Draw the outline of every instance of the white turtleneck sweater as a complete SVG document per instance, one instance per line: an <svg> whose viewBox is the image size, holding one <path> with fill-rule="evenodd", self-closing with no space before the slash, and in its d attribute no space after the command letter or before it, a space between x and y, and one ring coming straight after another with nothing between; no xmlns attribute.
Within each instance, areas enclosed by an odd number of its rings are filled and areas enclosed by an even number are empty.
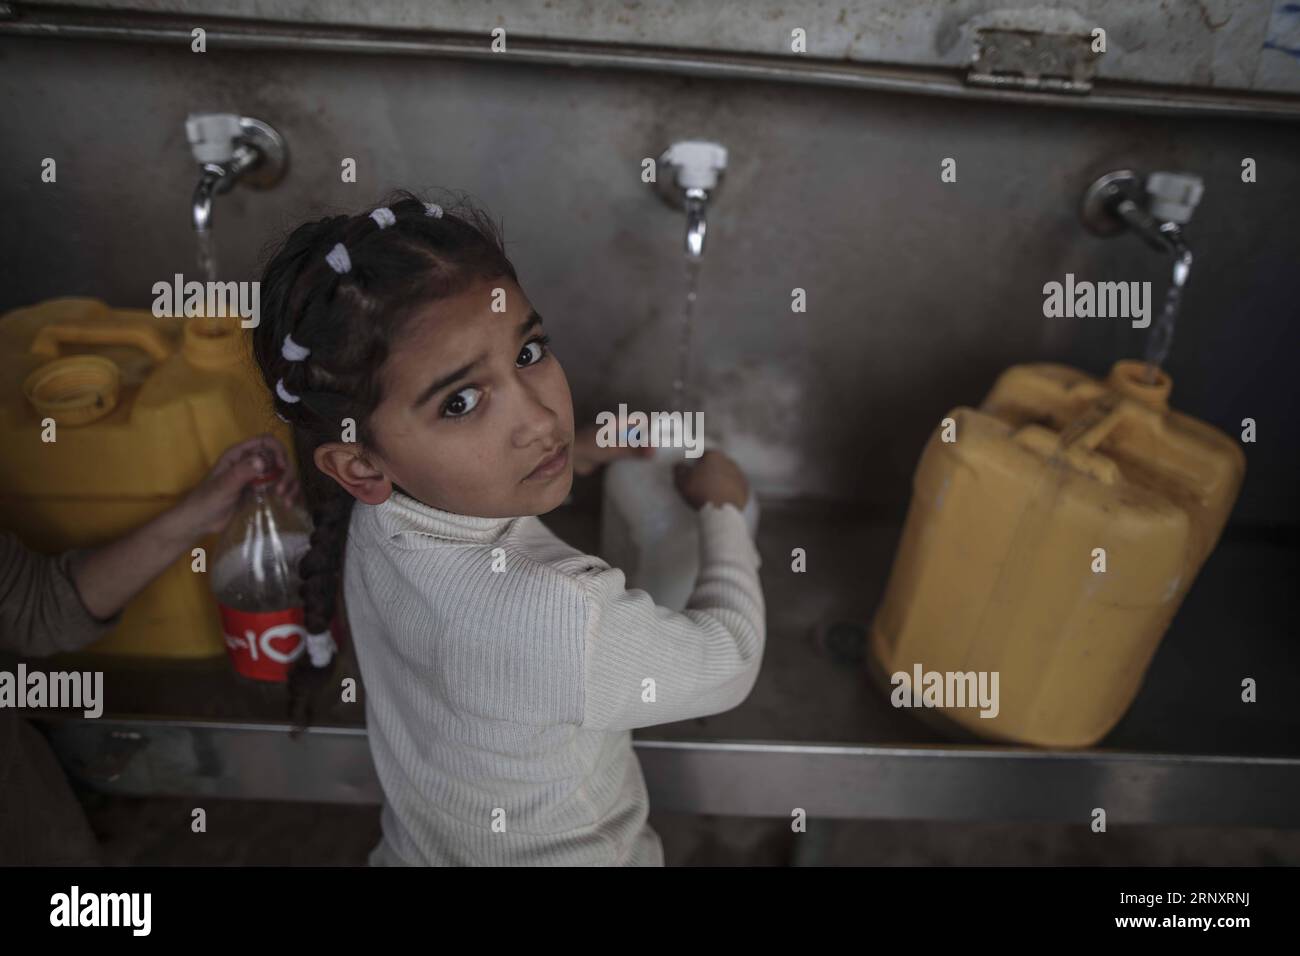
<svg viewBox="0 0 1300 956"><path fill-rule="evenodd" d="M368 739L385 798L381 819L383 837L370 856L371 865L663 865L661 841L647 823L648 800L641 769L632 748L630 729L718 713L744 701L756 679L765 642L764 603L757 572L761 562L740 510L729 504L700 509L701 566L695 589L683 613L657 606L645 590L627 590L623 572L560 541L537 517L485 518L443 512L396 491L382 505L355 504L343 574L347 615L365 688Z"/></svg>

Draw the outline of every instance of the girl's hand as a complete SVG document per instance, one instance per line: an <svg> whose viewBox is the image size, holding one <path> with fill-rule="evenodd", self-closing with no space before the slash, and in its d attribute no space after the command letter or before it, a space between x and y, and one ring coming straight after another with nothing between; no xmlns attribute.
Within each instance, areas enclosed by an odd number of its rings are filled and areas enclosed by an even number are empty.
<svg viewBox="0 0 1300 956"><path fill-rule="evenodd" d="M738 509L743 510L750 494L747 479L735 461L724 453L716 450L707 450L694 464L678 463L674 466L673 475L678 492L689 505L698 510L706 503L721 505L731 503Z"/></svg>
<svg viewBox="0 0 1300 956"><path fill-rule="evenodd" d="M621 458L651 458L655 453L656 449L650 446L642 447L618 446L600 447L596 440L601 427L593 424L578 429L574 439L572 452L574 472L579 476L585 476L592 473L603 464Z"/></svg>
<svg viewBox="0 0 1300 956"><path fill-rule="evenodd" d="M219 458L203 481L192 490L174 509L195 537L222 532L232 518L244 487L254 478L266 472L268 460L284 472L273 488L287 502L300 506L302 498L298 481L290 471L284 446L271 434L263 434L229 447Z"/></svg>

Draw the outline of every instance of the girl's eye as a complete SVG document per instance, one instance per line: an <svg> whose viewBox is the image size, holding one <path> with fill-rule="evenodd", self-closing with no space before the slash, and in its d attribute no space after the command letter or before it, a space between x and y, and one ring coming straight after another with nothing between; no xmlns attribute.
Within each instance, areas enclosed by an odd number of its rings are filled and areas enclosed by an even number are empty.
<svg viewBox="0 0 1300 956"><path fill-rule="evenodd" d="M480 399L476 398L464 408L453 412L452 409L466 404L462 396L472 393L480 393L480 389L471 386L463 389L454 394L444 403L443 410L445 417L454 418L464 417L476 407Z"/></svg>
<svg viewBox="0 0 1300 956"><path fill-rule="evenodd" d="M530 347L537 346L536 357L530 362L526 362L525 365L536 364L542 360L549 350L550 339L549 335L538 335L526 342L520 356L530 351Z"/></svg>
<svg viewBox="0 0 1300 956"><path fill-rule="evenodd" d="M443 417L452 418L463 418L469 415L481 400L481 389L473 386L469 386L453 394L443 405ZM526 354L536 356L530 360L525 360L523 367L536 364L542 360L549 351L550 335L541 335L527 341L520 353L521 358ZM467 403L463 397L470 394L476 395L473 401Z"/></svg>

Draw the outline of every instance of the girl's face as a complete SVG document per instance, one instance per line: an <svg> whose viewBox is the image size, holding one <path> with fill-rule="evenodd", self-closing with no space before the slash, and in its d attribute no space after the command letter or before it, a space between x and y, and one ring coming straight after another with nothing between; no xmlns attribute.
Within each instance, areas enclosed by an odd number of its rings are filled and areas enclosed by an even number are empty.
<svg viewBox="0 0 1300 956"><path fill-rule="evenodd" d="M541 320L516 282L505 277L482 281L458 295L438 301L411 318L381 371L384 398L370 421L377 447L363 456L380 476L372 476L357 497L372 502L387 500L393 483L430 506L455 513L486 517L534 515L551 511L563 502L572 486L573 407L566 376L546 343ZM538 476L536 469L559 453L561 461Z"/></svg>

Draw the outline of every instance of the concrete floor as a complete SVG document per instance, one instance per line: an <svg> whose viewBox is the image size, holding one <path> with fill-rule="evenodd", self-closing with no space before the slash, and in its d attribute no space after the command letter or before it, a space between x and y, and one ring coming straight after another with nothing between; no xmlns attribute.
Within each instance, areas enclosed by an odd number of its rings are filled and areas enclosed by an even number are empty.
<svg viewBox="0 0 1300 956"><path fill-rule="evenodd" d="M1300 865L1300 831L1236 828L1153 826L1117 826L1102 835L1077 826L876 821L810 821L808 833L795 835L784 820L651 813L651 823L662 838L668 866L1055 865L1211 866ZM379 811L374 806L206 800L208 832L199 835L189 831L193 798L133 798L80 794L108 865L309 866L361 866L379 836Z"/></svg>

